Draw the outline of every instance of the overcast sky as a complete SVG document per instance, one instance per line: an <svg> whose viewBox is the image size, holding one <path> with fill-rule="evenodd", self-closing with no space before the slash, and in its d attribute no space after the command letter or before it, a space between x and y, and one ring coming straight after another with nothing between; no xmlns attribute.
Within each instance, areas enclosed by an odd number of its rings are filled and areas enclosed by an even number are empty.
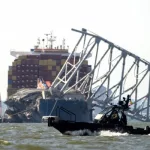
<svg viewBox="0 0 150 150"><path fill-rule="evenodd" d="M8 67L12 63L13 57L9 54L11 49L15 49L17 51L29 51L34 45L37 37L41 36L46 33L53 31L56 36L61 37L65 37L67 45L77 43L73 39L73 33L70 28L75 28L80 30L81 28L85 28L98 34L104 37L142 57L148 60L150 60L150 4L150 0L23 0L0 0L0 47L1 51L0 66L0 84L1 82L0 90L3 100L7 99L6 98L8 77L7 79Z"/></svg>

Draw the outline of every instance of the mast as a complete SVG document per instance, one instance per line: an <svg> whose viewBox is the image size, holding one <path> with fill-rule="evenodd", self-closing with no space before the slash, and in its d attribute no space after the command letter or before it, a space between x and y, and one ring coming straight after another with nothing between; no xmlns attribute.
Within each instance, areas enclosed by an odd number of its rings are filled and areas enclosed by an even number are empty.
<svg viewBox="0 0 150 150"><path fill-rule="evenodd" d="M50 44L49 48L53 49L53 42L56 41L56 36L53 36L53 33L51 31L49 40Z"/></svg>

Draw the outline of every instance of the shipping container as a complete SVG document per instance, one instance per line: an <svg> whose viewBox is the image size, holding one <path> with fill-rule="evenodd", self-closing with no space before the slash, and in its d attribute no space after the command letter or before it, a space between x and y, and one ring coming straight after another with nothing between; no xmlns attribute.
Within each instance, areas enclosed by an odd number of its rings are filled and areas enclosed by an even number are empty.
<svg viewBox="0 0 150 150"><path fill-rule="evenodd" d="M12 75L12 71L10 69L8 72L8 75Z"/></svg>
<svg viewBox="0 0 150 150"><path fill-rule="evenodd" d="M39 60L39 65L44 65L44 60Z"/></svg>
<svg viewBox="0 0 150 150"><path fill-rule="evenodd" d="M60 60L61 59L61 55L56 55L52 58L55 60Z"/></svg>
<svg viewBox="0 0 150 150"><path fill-rule="evenodd" d="M61 65L63 65L64 64L66 60L64 59L61 60Z"/></svg>
<svg viewBox="0 0 150 150"><path fill-rule="evenodd" d="M22 64L26 65L26 61L27 62L24 58L23 60L22 58L21 63Z"/></svg>
<svg viewBox="0 0 150 150"><path fill-rule="evenodd" d="M8 75L8 79L12 80L12 75Z"/></svg>
<svg viewBox="0 0 150 150"><path fill-rule="evenodd" d="M9 89L13 87L12 86L10 83L8 86Z"/></svg>
<svg viewBox="0 0 150 150"><path fill-rule="evenodd" d="M57 60L56 63L57 66L61 66L61 60Z"/></svg>
<svg viewBox="0 0 150 150"><path fill-rule="evenodd" d="M39 55L27 55L27 58L30 59L39 59Z"/></svg>
<svg viewBox="0 0 150 150"><path fill-rule="evenodd" d="M16 76L12 76L12 80L16 80Z"/></svg>
<svg viewBox="0 0 150 150"><path fill-rule="evenodd" d="M48 61L48 65L52 65L51 64L53 60L51 59L46 60Z"/></svg>
<svg viewBox="0 0 150 150"><path fill-rule="evenodd" d="M17 65L17 61L14 61L12 64L12 66L16 66Z"/></svg>
<svg viewBox="0 0 150 150"><path fill-rule="evenodd" d="M20 69L21 67L21 65L16 65L16 69Z"/></svg>
<svg viewBox="0 0 150 150"><path fill-rule="evenodd" d="M26 59L28 57L25 55L21 55L23 56L19 56L18 59Z"/></svg>
<svg viewBox="0 0 150 150"><path fill-rule="evenodd" d="M8 79L8 84L12 84L12 80Z"/></svg>
<svg viewBox="0 0 150 150"><path fill-rule="evenodd" d="M12 70L12 66L8 66L10 67L7 69Z"/></svg>
<svg viewBox="0 0 150 150"><path fill-rule="evenodd" d="M34 60L30 60L30 64L34 65L39 64L39 60L37 59L32 59Z"/></svg>
<svg viewBox="0 0 150 150"><path fill-rule="evenodd" d="M37 86L37 78L41 77L46 81L51 81L51 83L53 82L60 70L64 64L68 56L69 55L64 56L64 54L59 54L61 53L65 53L68 51L62 51L60 50L56 52L55 48L54 50L50 50L51 54L30 55L27 55L19 56L17 60L16 58L12 64L12 67L9 68L8 75L8 80L10 80L9 84L7 84L11 86L7 87L10 89L11 87L16 89L25 88L36 88ZM91 67L86 60L82 63L84 64L80 69L81 74L79 75L83 76L86 75L91 69ZM79 59L79 56L76 57L76 63ZM75 81L75 78L74 78L71 83L72 85ZM72 57L71 62L72 64L74 60L74 59ZM71 68L71 66L69 66L68 69L69 71ZM11 93L9 90L8 95ZM62 77L64 74L63 72Z"/></svg>
<svg viewBox="0 0 150 150"><path fill-rule="evenodd" d="M39 65L39 71L41 71L48 70L48 66L45 66Z"/></svg>
<svg viewBox="0 0 150 150"><path fill-rule="evenodd" d="M56 66L56 71L60 71L60 66Z"/></svg>
<svg viewBox="0 0 150 150"><path fill-rule="evenodd" d="M42 60L49 59L49 56L47 55L41 54L39 58Z"/></svg>
<svg viewBox="0 0 150 150"><path fill-rule="evenodd" d="M56 77L56 71L52 71L52 77Z"/></svg>
<svg viewBox="0 0 150 150"><path fill-rule="evenodd" d="M61 56L62 57L60 58L65 60L69 57L67 56Z"/></svg>
<svg viewBox="0 0 150 150"><path fill-rule="evenodd" d="M48 60L44 60L44 65L48 65Z"/></svg>
<svg viewBox="0 0 150 150"><path fill-rule="evenodd" d="M52 70L52 66L48 66L48 70Z"/></svg>
<svg viewBox="0 0 150 150"><path fill-rule="evenodd" d="M51 66L56 66L56 61L54 59L51 64L53 65Z"/></svg>
<svg viewBox="0 0 150 150"><path fill-rule="evenodd" d="M52 66L52 71L56 71L56 66Z"/></svg>
<svg viewBox="0 0 150 150"><path fill-rule="evenodd" d="M16 65L20 65L21 64L21 60L18 59Z"/></svg>
<svg viewBox="0 0 150 150"><path fill-rule="evenodd" d="M16 71L16 66L12 66L12 71Z"/></svg>

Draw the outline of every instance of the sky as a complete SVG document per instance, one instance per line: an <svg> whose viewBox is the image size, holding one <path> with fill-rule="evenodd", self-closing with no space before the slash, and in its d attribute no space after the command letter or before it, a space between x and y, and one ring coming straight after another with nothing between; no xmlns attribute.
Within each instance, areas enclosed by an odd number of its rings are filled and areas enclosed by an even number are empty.
<svg viewBox="0 0 150 150"><path fill-rule="evenodd" d="M7 96L8 68L12 63L14 59L10 54L10 50L23 51L29 51L33 47L36 42L37 37L41 37L46 33L52 32L58 37L66 39L66 44L70 46L77 43L73 39L75 33L71 31L71 28L80 29L85 28L106 38L147 60L150 60L150 4L150 0L82 0L18 0L0 0L0 47L1 51L0 66L0 91L2 100L5 100Z"/></svg>

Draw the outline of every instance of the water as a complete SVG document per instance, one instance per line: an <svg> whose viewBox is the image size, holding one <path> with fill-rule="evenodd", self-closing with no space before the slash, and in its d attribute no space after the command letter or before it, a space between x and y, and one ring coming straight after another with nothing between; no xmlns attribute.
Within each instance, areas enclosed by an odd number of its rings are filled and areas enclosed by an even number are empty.
<svg viewBox="0 0 150 150"><path fill-rule="evenodd" d="M63 135L53 128L51 127L47 127L47 123L35 124L25 124L27 123L19 124L15 124L17 123L11 124L9 123L3 124L4 123L0 124L1 129L0 132L0 150L54 150L89 150L87 149L96 150L146 150L150 150L150 135L143 136L139 135L132 135L116 133L112 133L108 131L103 131L98 134L99 135L93 136L67 136ZM137 126L141 125L141 123L133 123ZM144 127L147 124L143 123L142 123Z"/></svg>

